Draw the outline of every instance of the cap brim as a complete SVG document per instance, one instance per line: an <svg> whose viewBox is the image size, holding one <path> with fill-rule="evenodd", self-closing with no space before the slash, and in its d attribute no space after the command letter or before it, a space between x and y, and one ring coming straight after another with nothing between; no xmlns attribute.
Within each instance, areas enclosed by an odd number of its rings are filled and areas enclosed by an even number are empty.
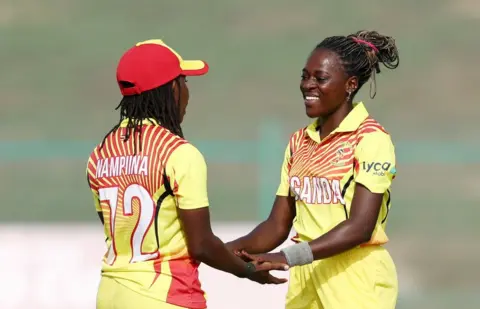
<svg viewBox="0 0 480 309"><path fill-rule="evenodd" d="M207 63L203 61L199 60L183 60L180 64L180 66L182 70L182 74L186 76L198 76L206 74L209 70L209 67Z"/></svg>

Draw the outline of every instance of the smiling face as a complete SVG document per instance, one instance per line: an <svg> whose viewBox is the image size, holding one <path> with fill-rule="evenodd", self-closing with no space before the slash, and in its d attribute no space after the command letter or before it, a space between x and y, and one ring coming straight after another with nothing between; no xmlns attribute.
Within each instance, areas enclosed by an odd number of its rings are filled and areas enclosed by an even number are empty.
<svg viewBox="0 0 480 309"><path fill-rule="evenodd" d="M302 77L300 85L300 89L303 95L307 115L311 118L324 117L331 115L343 105L349 103L351 98L348 94L355 91L358 85L358 81L356 77L347 76L341 61L337 54L327 49L320 48L314 50L308 59L302 72Z"/></svg>

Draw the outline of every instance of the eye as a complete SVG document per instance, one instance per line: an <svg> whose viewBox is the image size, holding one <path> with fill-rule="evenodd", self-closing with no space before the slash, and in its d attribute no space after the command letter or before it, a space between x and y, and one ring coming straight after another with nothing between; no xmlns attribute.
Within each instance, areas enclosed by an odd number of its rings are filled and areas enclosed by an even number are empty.
<svg viewBox="0 0 480 309"><path fill-rule="evenodd" d="M188 81L186 77L184 79L185 83L189 82Z"/></svg>

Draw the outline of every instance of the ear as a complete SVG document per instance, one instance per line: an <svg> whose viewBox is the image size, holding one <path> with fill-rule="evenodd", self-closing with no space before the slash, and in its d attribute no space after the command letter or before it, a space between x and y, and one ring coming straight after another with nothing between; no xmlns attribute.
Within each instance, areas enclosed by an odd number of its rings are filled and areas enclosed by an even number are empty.
<svg viewBox="0 0 480 309"><path fill-rule="evenodd" d="M180 98L180 87L179 83L177 79L174 79L172 83L172 89L174 97L175 102L178 104L179 104Z"/></svg>
<svg viewBox="0 0 480 309"><path fill-rule="evenodd" d="M358 88L358 79L356 76L352 76L348 78L345 84L345 90L347 93L351 93L355 92Z"/></svg>

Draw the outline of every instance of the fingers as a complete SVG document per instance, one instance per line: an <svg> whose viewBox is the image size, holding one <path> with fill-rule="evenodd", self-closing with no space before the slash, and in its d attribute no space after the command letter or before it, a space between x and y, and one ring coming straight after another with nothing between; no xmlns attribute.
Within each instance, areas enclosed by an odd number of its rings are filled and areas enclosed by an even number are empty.
<svg viewBox="0 0 480 309"><path fill-rule="evenodd" d="M257 255L253 255L243 250L240 253L243 260L247 262L252 262L255 266L258 272L259 271L268 271L273 270L286 271L290 268L289 267L286 263L271 262Z"/></svg>
<svg viewBox="0 0 480 309"><path fill-rule="evenodd" d="M272 270L287 271L289 268L288 264L280 263L262 262L254 261L255 266L257 271L268 271Z"/></svg>
<svg viewBox="0 0 480 309"><path fill-rule="evenodd" d="M256 274L248 278L251 280L260 284L282 284L287 282L289 280L282 278L280 278L273 276L267 272L257 272Z"/></svg>
<svg viewBox="0 0 480 309"><path fill-rule="evenodd" d="M253 260L249 257L243 254L242 250L234 249L233 252L233 254L242 259L243 261L248 262L252 262Z"/></svg>
<svg viewBox="0 0 480 309"><path fill-rule="evenodd" d="M256 261L260 263L264 262L264 260L257 256L249 254L249 253L243 250L242 249L241 254L242 256L249 259L251 261Z"/></svg>
<svg viewBox="0 0 480 309"><path fill-rule="evenodd" d="M271 263L271 269L274 270L287 271L289 269L289 265L282 263Z"/></svg>
<svg viewBox="0 0 480 309"><path fill-rule="evenodd" d="M232 252L238 257L242 259L245 262L256 262L251 258L246 256L241 253L243 252L237 251Z"/></svg>
<svg viewBox="0 0 480 309"><path fill-rule="evenodd" d="M268 282L266 283L271 284L282 284L287 282L288 280L285 278L280 278L270 275L268 277Z"/></svg>

